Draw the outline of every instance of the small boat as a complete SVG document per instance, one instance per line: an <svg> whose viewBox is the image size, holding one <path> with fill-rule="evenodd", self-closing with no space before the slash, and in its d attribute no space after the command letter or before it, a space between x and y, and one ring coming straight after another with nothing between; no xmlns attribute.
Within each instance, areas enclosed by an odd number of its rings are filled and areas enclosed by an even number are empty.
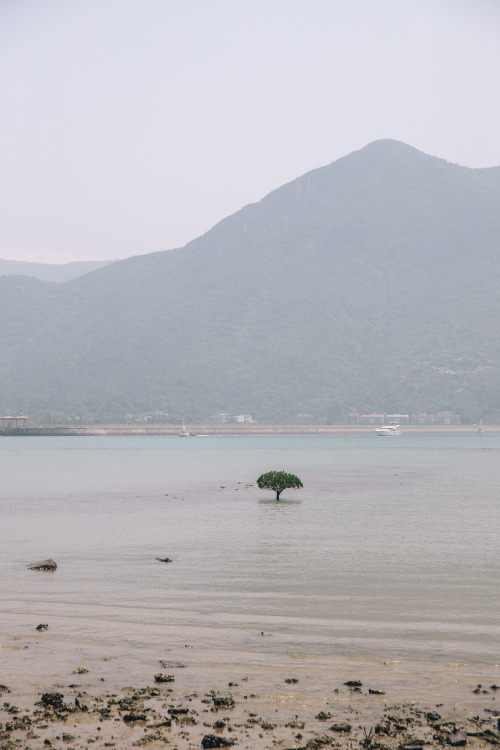
<svg viewBox="0 0 500 750"><path fill-rule="evenodd" d="M390 423L392 424L383 425L375 430L375 433L379 436L399 436L401 433L399 429L399 424Z"/></svg>
<svg viewBox="0 0 500 750"><path fill-rule="evenodd" d="M190 433L186 431L184 420L182 420L182 427L181 432L178 433L178 436L181 437L190 437Z"/></svg>

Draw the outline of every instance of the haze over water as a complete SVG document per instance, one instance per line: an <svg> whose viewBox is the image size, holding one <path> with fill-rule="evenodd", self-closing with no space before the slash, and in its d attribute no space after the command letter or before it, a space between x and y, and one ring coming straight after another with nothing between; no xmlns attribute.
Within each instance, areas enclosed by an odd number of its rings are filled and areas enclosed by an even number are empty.
<svg viewBox="0 0 500 750"><path fill-rule="evenodd" d="M398 438L380 438L373 435L210 437L180 440L176 437L54 438L3 438L0 443L2 481L1 506L0 583L2 594L0 632L32 634L37 623L49 622L54 654L63 642L84 652L89 638L101 655L116 649L134 662L150 649L196 644L198 661L252 665L277 663L281 658L395 660L439 664L447 662L496 665L500 640L500 579L498 482L500 434L469 434L403 434ZM254 485L259 473L280 468L299 475L305 488L285 491L280 502ZM54 575L27 571L25 564L51 556L59 565ZM155 559L167 556L174 562L166 564Z"/></svg>

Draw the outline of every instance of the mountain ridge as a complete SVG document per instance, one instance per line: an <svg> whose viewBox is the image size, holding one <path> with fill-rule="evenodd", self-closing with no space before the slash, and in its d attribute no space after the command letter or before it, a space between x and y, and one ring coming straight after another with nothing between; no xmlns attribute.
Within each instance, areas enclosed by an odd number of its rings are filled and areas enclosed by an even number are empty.
<svg viewBox="0 0 500 750"><path fill-rule="evenodd" d="M0 276L12 275L16 275L32 277L45 281L51 281L60 283L96 270L115 261L76 261L59 264L12 260L0 258Z"/></svg>
<svg viewBox="0 0 500 750"><path fill-rule="evenodd" d="M205 418L220 411L248 412L265 421L284 421L303 411L331 420L343 420L348 411L427 411L451 409L474 421L500 410L497 392L500 355L496 322L500 308L496 293L499 280L500 168L475 170L432 157L398 141L378 141L293 180L225 219L184 247L126 259L56 286L22 292L22 283L0 278L0 295L9 302L3 314L0 362L0 401L4 408L35 411L82 412L98 418L119 417L126 412L159 410L188 418ZM30 353L37 361L36 377L26 375Z"/></svg>

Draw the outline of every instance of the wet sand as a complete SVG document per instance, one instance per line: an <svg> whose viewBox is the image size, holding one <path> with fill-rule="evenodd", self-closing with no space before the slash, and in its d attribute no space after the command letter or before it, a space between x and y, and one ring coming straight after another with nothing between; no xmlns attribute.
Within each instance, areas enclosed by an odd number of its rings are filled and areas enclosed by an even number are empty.
<svg viewBox="0 0 500 750"><path fill-rule="evenodd" d="M0 634L1 651L0 750L52 748L167 748L182 750L204 747L273 748L371 748L434 747L465 739L468 748L500 747L500 710L499 668L491 665L440 664L436 666L394 662L318 661L291 655L278 661L243 663L237 654L220 664L216 654L185 644L146 653L143 659L132 661L119 645L106 657L97 643L53 641L48 630L31 635L8 633Z"/></svg>

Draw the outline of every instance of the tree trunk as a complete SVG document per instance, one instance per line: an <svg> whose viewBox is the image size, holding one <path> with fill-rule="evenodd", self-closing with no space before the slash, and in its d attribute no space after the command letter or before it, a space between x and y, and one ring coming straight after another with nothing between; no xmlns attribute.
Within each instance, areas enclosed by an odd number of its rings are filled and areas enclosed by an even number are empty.
<svg viewBox="0 0 500 750"><path fill-rule="evenodd" d="M282 491L283 490L276 490L276 500L279 500L280 499L280 495Z"/></svg>

